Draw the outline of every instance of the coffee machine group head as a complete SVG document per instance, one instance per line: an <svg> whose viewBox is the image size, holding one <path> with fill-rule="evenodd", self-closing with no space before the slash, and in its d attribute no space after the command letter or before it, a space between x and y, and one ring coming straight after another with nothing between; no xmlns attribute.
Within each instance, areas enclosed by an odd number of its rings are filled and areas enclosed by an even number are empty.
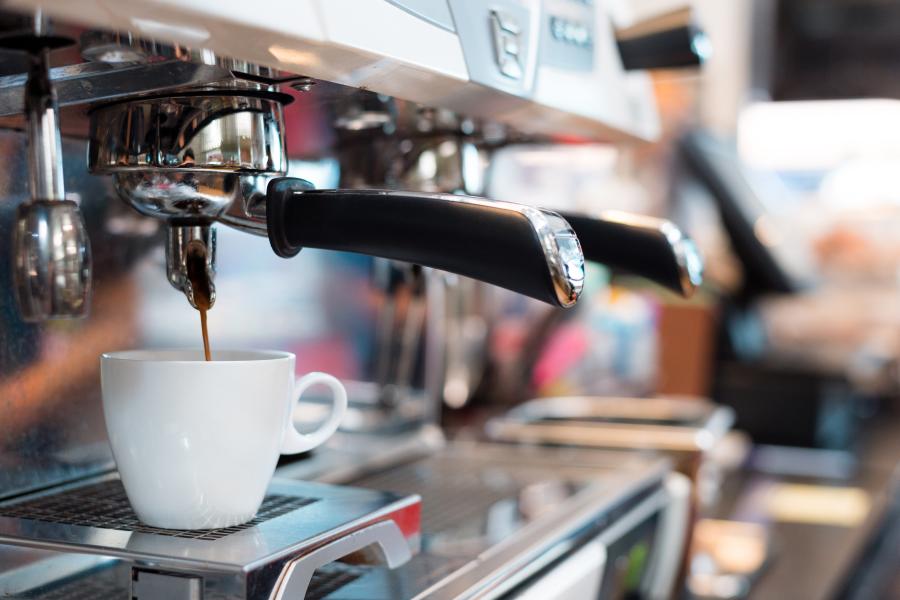
<svg viewBox="0 0 900 600"><path fill-rule="evenodd" d="M232 66L230 79L159 94L132 95L90 109L89 171L112 176L117 193L138 212L167 222L166 256L168 280L197 308L199 287L209 291L202 296L210 306L215 298L215 222L219 222L253 234L267 236L276 254L288 258L307 247L355 252L428 266L483 280L564 308L575 304L583 284L583 259L579 242L566 221L551 211L453 194L355 189L315 190L306 180L284 177L287 170L283 106L293 98L279 92L274 79L242 73ZM312 82L308 82L295 88L308 89Z"/></svg>
<svg viewBox="0 0 900 600"><path fill-rule="evenodd" d="M140 213L165 220L167 225L166 255L168 279L173 286L184 293L192 306L196 307L195 286L209 286L209 304L215 302L215 221L222 221L263 233L266 185L271 178L284 175L287 169L283 133L282 104L286 97L276 93L233 90L208 90L155 97L146 97L98 107L90 113L91 133L89 151L89 169L94 173L111 175L118 194ZM245 216L245 221L229 220L228 211ZM254 204L260 205L262 212L254 212Z"/></svg>

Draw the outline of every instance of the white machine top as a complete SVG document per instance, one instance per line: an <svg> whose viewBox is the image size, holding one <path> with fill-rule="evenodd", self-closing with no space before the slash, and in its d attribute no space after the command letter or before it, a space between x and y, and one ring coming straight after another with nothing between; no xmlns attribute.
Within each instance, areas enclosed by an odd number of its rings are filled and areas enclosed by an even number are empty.
<svg viewBox="0 0 900 600"><path fill-rule="evenodd" d="M650 79L644 72L627 72L623 69L607 7L609 0L258 0L252 3L242 0L10 0L9 5L30 11L40 7L46 15L90 27L130 31L139 36L177 43L305 75L508 124L523 132L609 141L656 138L660 127Z"/></svg>

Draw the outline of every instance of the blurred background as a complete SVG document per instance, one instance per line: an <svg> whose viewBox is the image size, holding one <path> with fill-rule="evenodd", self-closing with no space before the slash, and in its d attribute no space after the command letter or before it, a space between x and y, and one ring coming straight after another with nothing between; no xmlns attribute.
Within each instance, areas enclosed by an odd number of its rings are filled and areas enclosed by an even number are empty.
<svg viewBox="0 0 900 600"><path fill-rule="evenodd" d="M712 455L725 470L718 497L701 510L709 517L695 530L691 592L699 596L772 598L897 597L900 591L891 573L897 564L896 467L900 454L897 402L900 341L900 193L898 189L900 105L896 80L900 4L876 0L805 0L699 1L693 3L713 52L699 73L658 72L652 77L662 115L663 138L655 144L631 147L579 146L568 150L512 149L495 164L495 195L509 198L558 196L586 211L621 209L670 217L692 235L705 257L705 284L689 301L596 268L589 271L589 294L578 316L555 330L530 374L534 395L649 394L703 396L734 410L736 424ZM631 9L655 11L668 2L634 2Z"/></svg>

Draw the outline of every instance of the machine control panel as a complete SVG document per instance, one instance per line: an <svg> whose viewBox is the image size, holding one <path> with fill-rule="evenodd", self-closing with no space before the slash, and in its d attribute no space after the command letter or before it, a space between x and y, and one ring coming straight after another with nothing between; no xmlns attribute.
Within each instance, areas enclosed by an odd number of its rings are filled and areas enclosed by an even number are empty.
<svg viewBox="0 0 900 600"><path fill-rule="evenodd" d="M594 69L595 33L595 10L593 4L586 0L546 0L544 12L544 29L542 33L540 60L541 64L571 71L588 72Z"/></svg>
<svg viewBox="0 0 900 600"><path fill-rule="evenodd" d="M533 89L539 33L533 25L540 13L540 3L536 1L496 0L489 2L473 2L469 0L449 0L470 79L475 83L520 97L530 97Z"/></svg>

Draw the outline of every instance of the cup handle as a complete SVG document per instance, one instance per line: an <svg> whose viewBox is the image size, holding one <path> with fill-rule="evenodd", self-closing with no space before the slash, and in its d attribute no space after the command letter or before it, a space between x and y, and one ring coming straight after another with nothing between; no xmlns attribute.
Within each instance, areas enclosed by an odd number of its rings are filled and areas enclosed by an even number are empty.
<svg viewBox="0 0 900 600"><path fill-rule="evenodd" d="M314 384L323 384L331 389L333 396L333 402L330 414L326 421L316 430L308 434L301 433L294 427L292 418L288 418L285 428L281 451L282 454L295 454L311 450L326 441L338 428L347 408L347 393L342 383L332 375L320 372L313 372L296 379L294 386L294 400L292 406L297 403L304 392Z"/></svg>

